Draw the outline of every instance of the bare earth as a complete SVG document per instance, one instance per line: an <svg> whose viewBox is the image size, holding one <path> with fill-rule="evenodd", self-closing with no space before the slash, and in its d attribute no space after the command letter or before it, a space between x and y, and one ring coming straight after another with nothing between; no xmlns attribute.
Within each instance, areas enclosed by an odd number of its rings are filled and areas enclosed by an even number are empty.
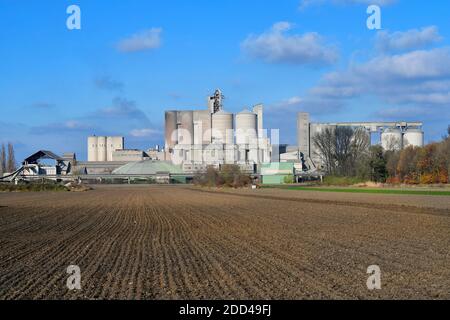
<svg viewBox="0 0 450 320"><path fill-rule="evenodd" d="M143 186L139 187L98 187L93 191L82 193L0 193L0 299L314 299L355 299L450 299L450 197L352 194L275 190L210 191L186 187ZM75 264L82 269L82 290L74 293L66 288L67 266ZM379 265L382 272L382 291L369 291L366 286L369 265Z"/></svg>

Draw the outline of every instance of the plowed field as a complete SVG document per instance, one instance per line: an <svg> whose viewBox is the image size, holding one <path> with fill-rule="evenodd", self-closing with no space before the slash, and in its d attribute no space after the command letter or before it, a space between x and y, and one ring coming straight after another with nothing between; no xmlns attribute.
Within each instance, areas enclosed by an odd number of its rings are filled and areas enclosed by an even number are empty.
<svg viewBox="0 0 450 320"><path fill-rule="evenodd" d="M413 299L450 299L450 197L371 195L348 195L281 190L205 191L188 187L143 186L127 187L100 187L86 193L0 193L0 299L354 299ZM82 290L69 291L66 286L68 265L77 265L81 268ZM367 267L376 264L381 268L382 290L367 290Z"/></svg>

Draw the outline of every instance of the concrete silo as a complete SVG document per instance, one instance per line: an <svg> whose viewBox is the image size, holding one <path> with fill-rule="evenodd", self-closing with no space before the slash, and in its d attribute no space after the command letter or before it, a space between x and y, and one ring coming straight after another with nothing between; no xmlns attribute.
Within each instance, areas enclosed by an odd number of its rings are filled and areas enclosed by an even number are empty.
<svg viewBox="0 0 450 320"><path fill-rule="evenodd" d="M263 131L264 131L263 111L263 106L262 104L258 104L253 107L253 114L254 112L257 116L257 133L258 137L263 137L264 135Z"/></svg>
<svg viewBox="0 0 450 320"><path fill-rule="evenodd" d="M414 147L423 147L424 145L424 133L422 130L418 129L410 129L408 128L404 134L403 139L403 147L413 146Z"/></svg>
<svg viewBox="0 0 450 320"><path fill-rule="evenodd" d="M189 145L193 144L194 134L194 130L193 111L179 111L177 114L177 118L178 140L178 144L183 145Z"/></svg>
<svg viewBox="0 0 450 320"><path fill-rule="evenodd" d="M176 131L177 129L177 111L167 111L165 114L165 147L168 151L168 149L173 149L177 143Z"/></svg>
<svg viewBox="0 0 450 320"><path fill-rule="evenodd" d="M206 144L211 144L211 114L209 110L197 110L193 112L194 130L194 139L193 144L197 145Z"/></svg>
<svg viewBox="0 0 450 320"><path fill-rule="evenodd" d="M397 128L388 128L381 133L381 143L384 150L388 150L392 151L397 150L401 150L402 148L402 142L403 140L402 133L401 129Z"/></svg>
<svg viewBox="0 0 450 320"><path fill-rule="evenodd" d="M104 136L99 136L97 142L98 140L97 147L97 161L102 162L108 161L107 160L107 138Z"/></svg>
<svg viewBox="0 0 450 320"><path fill-rule="evenodd" d="M234 140L233 123L233 114L224 111L220 111L212 115L212 143L219 143L223 144L232 145Z"/></svg>
<svg viewBox="0 0 450 320"><path fill-rule="evenodd" d="M236 115L236 144L240 145L241 144L252 144L256 143L257 135L257 115L247 110L244 110Z"/></svg>
<svg viewBox="0 0 450 320"><path fill-rule="evenodd" d="M96 162L98 157L98 137L96 136L92 136L88 137L88 161L91 162Z"/></svg>

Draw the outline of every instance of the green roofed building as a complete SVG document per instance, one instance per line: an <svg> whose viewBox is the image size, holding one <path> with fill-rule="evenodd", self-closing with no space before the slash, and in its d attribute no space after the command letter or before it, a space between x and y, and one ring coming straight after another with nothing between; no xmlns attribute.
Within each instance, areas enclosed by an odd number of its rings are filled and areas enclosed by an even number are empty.
<svg viewBox="0 0 450 320"><path fill-rule="evenodd" d="M184 173L181 167L166 161L160 161L147 160L143 161L137 162L132 162L125 165L117 169L112 172L113 175L123 176L127 176L133 178L142 178L149 177L154 178L157 182L162 183L186 183L188 179L188 175Z"/></svg>
<svg viewBox="0 0 450 320"><path fill-rule="evenodd" d="M272 163L261 164L261 175L263 184L284 184L287 178L293 177L295 172L294 167L294 163L285 163L276 162Z"/></svg>
<svg viewBox="0 0 450 320"><path fill-rule="evenodd" d="M113 171L113 174L122 175L155 175L159 173L179 174L183 174L181 166L174 165L170 162L162 161L144 160L146 161L132 162L125 165Z"/></svg>

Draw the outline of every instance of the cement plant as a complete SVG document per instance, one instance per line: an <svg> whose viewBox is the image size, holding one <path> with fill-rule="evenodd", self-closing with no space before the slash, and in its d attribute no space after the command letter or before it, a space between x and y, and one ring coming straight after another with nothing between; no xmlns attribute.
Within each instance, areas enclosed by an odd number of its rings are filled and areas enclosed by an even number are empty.
<svg viewBox="0 0 450 320"><path fill-rule="evenodd" d="M321 152L317 148L313 142L314 137L325 130L343 127L361 130L368 141L372 141L372 135L376 134L380 136L379 144L386 150L400 150L407 147L424 147L423 123L402 121L394 122L361 122L315 123L310 121L310 114L299 111L296 123L298 142L295 146L283 144L277 132L264 128L264 104L257 104L236 114L224 111L222 91L218 88L211 96L207 97L207 108L188 111L165 111L165 136L164 147L156 146L146 150L126 149L124 136L87 136L87 161L78 160L75 153L66 153L60 156L51 151L41 150L25 159L18 170L4 175L0 180L13 182L38 180L42 178L59 181L78 181L99 182L111 180L128 182L150 178L159 183L191 183L195 173L204 172L211 166L218 168L227 164L238 165L243 172L250 174L263 184L281 184L287 176L294 175L294 181L299 182L309 179L317 179L325 175ZM274 133L272 138L268 133ZM53 164L44 161L51 160Z"/></svg>
<svg viewBox="0 0 450 320"><path fill-rule="evenodd" d="M44 315L92 315L81 307L102 307L100 318L132 315L136 311L160 319L294 319L307 313L341 315L333 310L339 303L310 303L309 300L450 300L450 46L449 1L362 0L130 1L14 1L0 3L0 111L0 265L0 304L10 303L15 317L23 310L37 316L36 307L47 304L52 309ZM56 312L54 306L64 307L63 312Z"/></svg>

